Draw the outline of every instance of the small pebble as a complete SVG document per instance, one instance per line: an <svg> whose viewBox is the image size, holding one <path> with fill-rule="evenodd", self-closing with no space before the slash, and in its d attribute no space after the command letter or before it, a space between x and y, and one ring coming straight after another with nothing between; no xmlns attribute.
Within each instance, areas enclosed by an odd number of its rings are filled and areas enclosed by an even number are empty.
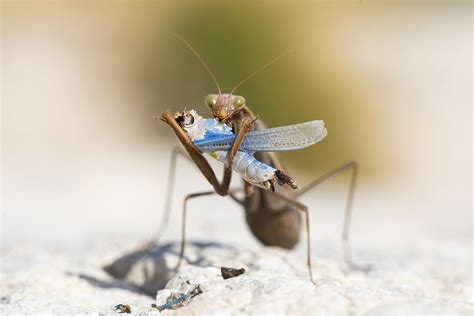
<svg viewBox="0 0 474 316"><path fill-rule="evenodd" d="M118 304L113 306L113 310L119 313L131 313L131 307L127 304Z"/></svg>
<svg viewBox="0 0 474 316"><path fill-rule="evenodd" d="M244 273L245 273L245 269L243 268L238 269L232 268L221 267L221 273L223 278L226 279L236 277Z"/></svg>

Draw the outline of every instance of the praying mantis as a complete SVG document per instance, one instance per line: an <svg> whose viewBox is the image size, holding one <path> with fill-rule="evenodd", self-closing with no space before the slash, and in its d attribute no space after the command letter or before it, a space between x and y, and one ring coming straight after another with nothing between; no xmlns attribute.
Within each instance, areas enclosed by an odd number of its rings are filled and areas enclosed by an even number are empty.
<svg viewBox="0 0 474 316"><path fill-rule="evenodd" d="M311 258L311 247L309 210L307 206L297 200L300 197L328 179L347 170L352 171L344 216L342 235L344 261L352 268L366 270L367 267L357 265L352 260L349 242L349 234L352 212L352 207L358 172L358 165L356 161L350 161L322 175L306 186L297 191L298 187L287 174L285 166L275 152L256 152L255 157L261 162L273 167L282 172L286 176L282 180L283 184L290 184L279 187L274 193L274 188L257 186L245 180L243 188L230 189L232 171L231 166L247 134L251 131L260 131L266 129L265 124L250 110L244 97L234 94L238 88L256 74L271 65L283 55L277 57L243 79L228 93L223 93L219 84L213 73L196 50L181 35L172 33L177 37L190 49L207 71L215 83L218 93L208 95L205 99L205 103L211 114L217 121L230 127L235 135L232 146L228 149L221 182L219 181L214 171L204 156L202 151L193 143L182 123L183 118L178 115L173 116L169 110L161 114L161 120L168 124L181 142L189 156L178 149L174 150L172 154L163 219L155 239L156 243L162 235L168 221L174 187L177 156L180 155L188 159L190 158L214 189L190 194L184 198L182 212L181 243L179 260L175 269L178 269L184 256L186 237L186 226L187 208L190 201L196 198L216 194L223 196L228 196L244 208L247 223L254 236L265 245L291 249L299 242L299 234L302 224L301 213L304 217L306 236L306 259L310 280L314 283ZM237 196L238 191L244 191L244 199Z"/></svg>

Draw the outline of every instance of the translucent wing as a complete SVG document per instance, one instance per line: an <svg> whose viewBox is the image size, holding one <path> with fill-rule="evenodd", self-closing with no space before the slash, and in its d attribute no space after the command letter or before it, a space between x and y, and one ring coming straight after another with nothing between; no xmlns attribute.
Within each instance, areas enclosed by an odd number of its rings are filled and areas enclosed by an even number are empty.
<svg viewBox="0 0 474 316"><path fill-rule="evenodd" d="M299 124L279 127L249 132L246 136L241 145L240 150L252 152L269 152L288 151L300 149L310 146L321 140L328 134L323 121L317 120ZM200 140L193 142L202 152L225 151L230 149L235 139L235 135L222 135L222 137L209 140Z"/></svg>

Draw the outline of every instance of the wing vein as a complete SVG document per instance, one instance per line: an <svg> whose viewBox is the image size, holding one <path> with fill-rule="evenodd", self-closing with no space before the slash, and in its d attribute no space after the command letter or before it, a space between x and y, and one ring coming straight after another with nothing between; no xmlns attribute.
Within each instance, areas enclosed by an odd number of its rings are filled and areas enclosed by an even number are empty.
<svg viewBox="0 0 474 316"><path fill-rule="evenodd" d="M321 140L328 134L323 121L317 120L304 123L261 130L249 132L246 136L239 150L253 152L276 151L287 151L301 149L312 145ZM195 145L203 152L221 151L230 150L236 135L223 135L221 138L210 140L195 141Z"/></svg>

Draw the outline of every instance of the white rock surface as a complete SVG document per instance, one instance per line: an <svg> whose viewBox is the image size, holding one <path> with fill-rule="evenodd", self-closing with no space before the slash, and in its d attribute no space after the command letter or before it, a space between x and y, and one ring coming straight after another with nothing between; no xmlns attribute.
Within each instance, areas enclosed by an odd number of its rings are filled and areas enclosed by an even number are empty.
<svg viewBox="0 0 474 316"><path fill-rule="evenodd" d="M318 287L309 281L305 261L304 246L292 252L275 248L262 247L251 250L240 246L212 244L189 244L186 250L186 261L174 277L171 269L176 262L178 252L175 244L166 245L158 250L146 252L139 248L124 256L123 248L132 249L141 242L119 243L115 240L91 244L81 249L72 250L44 248L21 245L4 249L2 255L1 296L0 314L103 314L114 313L111 307L117 303L130 304L133 314L160 313L150 307L152 303L163 304L172 291L176 292L187 279L194 284L200 284L204 293L193 298L188 305L174 311L166 310L162 314L197 315L238 315L242 314L295 315L332 315L336 314L365 315L403 315L412 314L435 315L471 315L474 311L472 301L472 272L470 264L470 243L426 245L393 251L385 249L373 252L369 255L359 256L360 261L372 263L373 269L367 273L348 270L338 258L313 256L314 272ZM225 281L220 274L220 266L247 269L243 275ZM119 275L122 279L114 279L102 269L104 265L111 262L107 269L112 274ZM155 302L154 291L166 284L165 288L158 291Z"/></svg>

